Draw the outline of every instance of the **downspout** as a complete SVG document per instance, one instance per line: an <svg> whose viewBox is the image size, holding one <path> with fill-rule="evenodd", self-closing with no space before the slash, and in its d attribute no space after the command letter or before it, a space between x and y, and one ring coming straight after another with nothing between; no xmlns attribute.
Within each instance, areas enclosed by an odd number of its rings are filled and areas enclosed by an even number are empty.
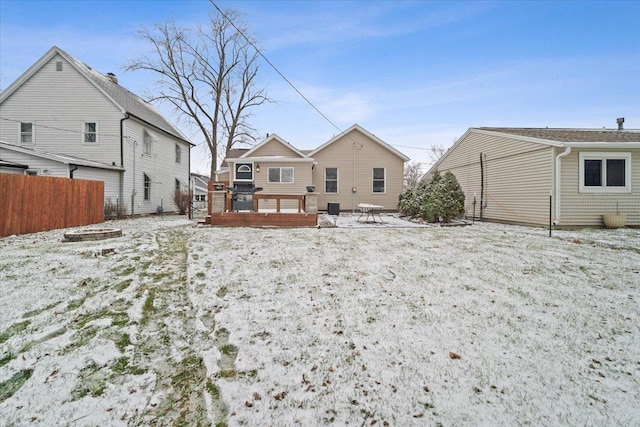
<svg viewBox="0 0 640 427"><path fill-rule="evenodd" d="M571 153L571 147L566 147L565 151L556 156L555 161L555 216L554 225L560 225L561 207L561 158L566 156Z"/></svg>
<svg viewBox="0 0 640 427"><path fill-rule="evenodd" d="M71 179L75 178L73 176L74 171L78 169L78 166L76 165L75 164L73 168L69 170L69 175L70 179Z"/></svg>
<svg viewBox="0 0 640 427"><path fill-rule="evenodd" d="M124 121L130 119L129 113L125 113L125 117L120 120L120 165L124 170L124 134L123 130L124 126ZM125 171L123 170L120 174L119 197L120 203L124 204L124 175ZM135 175L132 180L135 182Z"/></svg>
<svg viewBox="0 0 640 427"><path fill-rule="evenodd" d="M356 144L354 141L352 144L352 148L353 152L352 157L353 162L352 163L352 213L355 213L356 189Z"/></svg>

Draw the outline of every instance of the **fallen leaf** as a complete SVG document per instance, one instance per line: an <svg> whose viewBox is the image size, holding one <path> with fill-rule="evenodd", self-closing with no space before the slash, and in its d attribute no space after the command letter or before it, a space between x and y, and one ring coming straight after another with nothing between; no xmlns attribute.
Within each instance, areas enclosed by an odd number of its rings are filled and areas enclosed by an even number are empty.
<svg viewBox="0 0 640 427"><path fill-rule="evenodd" d="M453 352L449 352L449 357L452 359L459 359L462 357L458 354Z"/></svg>

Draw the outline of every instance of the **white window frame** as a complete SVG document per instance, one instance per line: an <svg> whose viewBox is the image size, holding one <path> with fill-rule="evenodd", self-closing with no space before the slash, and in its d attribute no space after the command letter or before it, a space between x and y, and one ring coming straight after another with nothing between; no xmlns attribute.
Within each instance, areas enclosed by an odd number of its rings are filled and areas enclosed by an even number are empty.
<svg viewBox="0 0 640 427"><path fill-rule="evenodd" d="M386 168L384 167L373 167L372 170L372 194L386 194L386 184L387 180L386 175ZM384 173L383 184L383 191L381 192L379 191L375 191L375 185L374 185L376 181L380 181L379 179L375 180L375 169L382 169Z"/></svg>
<svg viewBox="0 0 640 427"><path fill-rule="evenodd" d="M579 193L631 193L631 179L632 157L631 152L579 152ZM625 160L625 186L606 186L606 164L608 159ZM602 160L602 180L603 185L599 186L585 186L585 175L585 160Z"/></svg>
<svg viewBox="0 0 640 427"><path fill-rule="evenodd" d="M176 164L180 164L181 162L181 155L182 151L180 146L179 144L175 144L175 162Z"/></svg>
<svg viewBox="0 0 640 427"><path fill-rule="evenodd" d="M93 145L98 144L98 135L99 127L98 122L88 122L88 121L83 123L82 136L82 137L83 144L88 144ZM90 132L87 131L87 125L91 125L89 124L93 124L95 127L94 131ZM94 141L87 141L87 137L92 134L94 137Z"/></svg>
<svg viewBox="0 0 640 427"><path fill-rule="evenodd" d="M267 182L270 183L293 184L295 180L294 174L295 172L295 168L293 167L268 167L267 170ZM283 170L291 170L291 180L289 181L282 181L283 174ZM278 174L278 181L275 181L271 180L271 171L276 169L279 171Z"/></svg>
<svg viewBox="0 0 640 427"><path fill-rule="evenodd" d="M255 166L253 162L239 162L234 164L233 169L233 175L234 181L247 182L253 182L255 175ZM238 178L237 172L244 173L251 173L251 178ZM244 167L242 166L246 166L249 170L244 171L238 170Z"/></svg>
<svg viewBox="0 0 640 427"><path fill-rule="evenodd" d="M34 122L22 122L22 120L19 124L19 137L20 145L31 145L35 144L35 127ZM28 124L32 127L31 128L30 132L23 132L22 127L23 124ZM32 139L28 142L25 142L22 138L27 135L30 135L30 139Z"/></svg>
<svg viewBox="0 0 640 427"><path fill-rule="evenodd" d="M153 139L150 133L145 129L143 129L143 155L148 155L149 157L152 153L152 151Z"/></svg>
<svg viewBox="0 0 640 427"><path fill-rule="evenodd" d="M339 194L339 168L337 167L327 167L325 168L324 169L324 193L327 194ZM335 169L336 171L336 180L335 178L336 186L336 191L334 192L328 192L327 189L327 169Z"/></svg>

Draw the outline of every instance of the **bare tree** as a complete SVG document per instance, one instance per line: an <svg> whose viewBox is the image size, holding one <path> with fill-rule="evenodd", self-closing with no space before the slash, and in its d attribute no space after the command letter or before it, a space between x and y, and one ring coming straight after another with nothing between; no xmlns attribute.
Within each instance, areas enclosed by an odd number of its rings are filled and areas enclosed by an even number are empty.
<svg viewBox="0 0 640 427"><path fill-rule="evenodd" d="M404 186L407 187L413 185L417 183L421 180L423 175L422 168L422 163L418 162L410 162L405 166L404 173Z"/></svg>
<svg viewBox="0 0 640 427"><path fill-rule="evenodd" d="M446 149L441 145L432 145L428 150L428 152L430 159L432 163L435 163L446 153L447 149Z"/></svg>
<svg viewBox="0 0 640 427"><path fill-rule="evenodd" d="M213 14L207 27L179 28L172 19L151 29L140 27L139 36L150 43L153 49L151 56L143 56L130 62L126 67L127 71L144 70L157 74L156 93L149 101L169 102L188 124L198 129L207 145L211 159L210 177L214 178L219 159L224 157L236 142L255 142L254 131L249 122L251 108L270 101L264 89L256 87L256 78L259 68L259 53L254 47L255 42L247 37L247 28L237 11L225 11L224 14Z"/></svg>

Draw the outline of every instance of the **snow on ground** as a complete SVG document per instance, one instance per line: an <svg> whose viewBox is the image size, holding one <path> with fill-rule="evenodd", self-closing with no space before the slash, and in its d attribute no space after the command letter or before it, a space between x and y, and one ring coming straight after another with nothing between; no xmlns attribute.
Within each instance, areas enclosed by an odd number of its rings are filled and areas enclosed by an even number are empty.
<svg viewBox="0 0 640 427"><path fill-rule="evenodd" d="M105 241L62 243L63 230L0 238L0 425L147 425L151 424L288 425L638 425L640 419L640 229L555 231L550 239L547 230L481 223L466 227L417 227L396 217L383 216L384 224L358 224L355 216L326 217L338 227L314 229L259 229L202 227L182 218L169 216L105 223L105 227L122 227L125 236ZM101 249L115 249L102 257Z"/></svg>

